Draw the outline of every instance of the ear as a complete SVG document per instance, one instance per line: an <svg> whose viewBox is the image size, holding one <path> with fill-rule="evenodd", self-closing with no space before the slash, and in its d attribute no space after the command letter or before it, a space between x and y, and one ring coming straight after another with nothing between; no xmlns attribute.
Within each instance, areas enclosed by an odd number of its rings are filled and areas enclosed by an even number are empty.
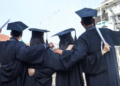
<svg viewBox="0 0 120 86"><path fill-rule="evenodd" d="M93 23L95 23L95 19L93 17Z"/></svg>

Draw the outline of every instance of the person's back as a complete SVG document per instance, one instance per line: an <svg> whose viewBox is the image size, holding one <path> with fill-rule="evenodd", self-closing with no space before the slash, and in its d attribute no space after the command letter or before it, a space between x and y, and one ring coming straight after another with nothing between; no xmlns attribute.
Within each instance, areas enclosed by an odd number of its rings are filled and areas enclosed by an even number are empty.
<svg viewBox="0 0 120 86"><path fill-rule="evenodd" d="M118 67L116 54L114 46L115 46L114 39L113 41L112 35L113 37L112 33L115 33L110 30L105 28L101 28L100 30L102 34L105 39L110 45L111 47L110 52L105 55L105 58L107 67L107 71L104 72L96 75L96 77L95 75L93 79L93 75L86 74L86 76L88 80L87 81L89 82L86 82L90 85L88 86L98 85L99 82L101 86L111 85L112 86L119 86L119 76ZM88 44L89 48L89 53L94 53L100 50L101 48L102 47L98 47L96 46L101 45L101 40L96 30L97 29L93 29L93 30L88 31L85 33L87 37L90 41L89 42L89 46ZM98 76L99 78L97 81ZM93 84L94 79L95 81ZM86 39L85 37L84 39Z"/></svg>
<svg viewBox="0 0 120 86"><path fill-rule="evenodd" d="M49 68L46 67L46 63L47 65L46 60L49 58L45 55L44 55L40 58L42 58L43 56L44 60L41 64L27 64L27 68L30 70L28 71L33 70L35 69L35 72L33 76L31 74L31 77L28 73L27 71L27 73L25 77L25 81L24 86L51 86L52 84L52 75L55 71L53 69ZM35 28L31 28L28 30L32 31L32 35L30 43L30 46L34 46L40 44L45 44L45 42L43 38L44 38L44 33L47 32L45 33L49 32L49 31L41 29Z"/></svg>
<svg viewBox="0 0 120 86"><path fill-rule="evenodd" d="M72 67L67 71L63 71L63 70L56 71L56 86L83 86L84 85L83 80L81 67L79 63L77 64ZM59 44L59 48L65 50L71 45L75 45L74 44L76 40L74 40L71 34L72 31L76 31L75 30L74 28L70 28L68 29L67 29L56 34L53 36L58 36L60 40Z"/></svg>
<svg viewBox="0 0 120 86"><path fill-rule="evenodd" d="M110 52L105 55L105 60L106 64L103 66L106 66L106 71L102 72L101 72L97 74L97 72L96 70L96 74L90 74L86 73L86 77L87 85L90 86L119 86L119 75L118 70L117 59L114 46L117 44L115 43L120 44L120 43L117 43L119 42L113 39L117 39L120 37L118 37L120 33L116 33L108 29L102 28L100 30L105 40L111 47ZM104 44L101 39L97 31L95 26L94 25L95 20L94 20L93 16L97 16L97 10L92 9L88 8L85 8L81 10L76 12L81 18L82 19L81 23L82 25L86 30L86 32L81 35L78 40L84 42L85 46L87 46L87 49L85 51L88 55L91 54L95 53L102 49Z"/></svg>
<svg viewBox="0 0 120 86"><path fill-rule="evenodd" d="M114 40L117 39L119 40L119 35L117 34L120 34L110 30L109 29L101 28L100 30L105 40L111 47L110 52L108 53L104 56L105 58L106 63L105 65L107 70L103 72L97 74L97 72L96 70L96 74L92 75L93 74L87 74L86 72L86 77L87 85L90 86L119 86L119 75L118 70L117 59L114 46L117 44L119 44L118 41ZM80 40L84 42L85 46L87 46L87 48L85 52L89 55L90 54L96 53L97 52L102 49L104 44L101 39L97 31L95 26L94 25L95 21L93 17L93 16L97 16L97 10L92 9L88 8L85 8L81 10L76 12L81 18L82 21L81 22L82 26L86 29L86 32L81 35L78 40Z"/></svg>
<svg viewBox="0 0 120 86"><path fill-rule="evenodd" d="M118 70L117 59L115 50L113 41L111 35L111 31L108 29L103 28L101 29L100 30L103 36L108 43L109 45L110 43L111 48L110 52L105 55L105 58L107 67L107 71L94 75L88 74L86 74L86 77L88 86L93 86L97 85L98 86L98 82L99 84L99 86L119 86L119 75ZM83 36L83 38L86 42L88 46L88 54L96 53L97 51L101 50L101 47L97 47L103 45L101 41L101 39L96 30L97 29L91 29L93 30L89 30L84 33L81 37L82 38Z"/></svg>
<svg viewBox="0 0 120 86"><path fill-rule="evenodd" d="M23 43L18 41L22 34L22 32L20 32L13 30L11 33L12 36L14 36L9 39L11 40L0 42L0 48L1 46L0 51L1 51L0 56L0 62L1 66L8 65L8 68L7 66L5 67L4 67L8 73L4 73L7 75L1 74L1 81L3 86L22 86L23 84L22 82L24 74L25 68L24 63L19 61L15 61L17 60L16 55L17 54L16 49L16 44L19 48L19 46L24 45ZM17 71L14 71L14 69L15 67ZM11 77L9 76L13 75L13 77ZM4 72L2 69L2 73ZM19 67L19 69L16 68ZM24 28L25 29L27 26ZM13 63L10 62L15 62Z"/></svg>

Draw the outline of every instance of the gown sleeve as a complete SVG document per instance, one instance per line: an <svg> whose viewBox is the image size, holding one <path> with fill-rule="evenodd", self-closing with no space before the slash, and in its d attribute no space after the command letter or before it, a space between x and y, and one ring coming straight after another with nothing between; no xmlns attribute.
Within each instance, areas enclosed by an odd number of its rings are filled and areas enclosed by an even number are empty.
<svg viewBox="0 0 120 86"><path fill-rule="evenodd" d="M119 46L120 44L120 31L114 31L110 30L110 34L113 42L115 44L113 45Z"/></svg>
<svg viewBox="0 0 120 86"><path fill-rule="evenodd" d="M16 48L17 46L16 51L16 58L22 61L32 64L38 64L42 63L43 58L41 57L44 57L45 51L48 47L44 44L40 44L35 46L30 46L32 47L27 46L22 43L18 42L20 43L15 44L17 45Z"/></svg>
<svg viewBox="0 0 120 86"><path fill-rule="evenodd" d="M48 81L52 79L53 72L54 74L55 72L56 71L50 68L43 68L45 69L40 70L42 69L38 70L40 69L35 69L35 75L34 73L35 80L44 85L45 83L50 82Z"/></svg>
<svg viewBox="0 0 120 86"><path fill-rule="evenodd" d="M103 56L101 52L98 52L92 55L85 56L83 60L80 62L82 62L82 66L83 72L85 72L87 74L98 74L102 72L106 71L106 69L107 69L105 60L104 55Z"/></svg>
<svg viewBox="0 0 120 86"><path fill-rule="evenodd" d="M15 62L12 62L6 65L2 65L0 68L1 74L0 72L1 77L0 78L1 78L1 82L6 82L12 80L16 78L21 74L24 72L24 64L22 62L18 61L13 61Z"/></svg>
<svg viewBox="0 0 120 86"><path fill-rule="evenodd" d="M74 65L82 59L84 58L85 55L86 57L88 50L88 48L86 42L81 38L79 38L74 46L72 50L64 50L60 59L65 68L68 69Z"/></svg>
<svg viewBox="0 0 120 86"><path fill-rule="evenodd" d="M54 69L56 71L68 71L72 69L72 68L67 69L61 61L60 58L61 60L61 55L57 54L56 54L50 49L48 49L47 52L46 52L48 56L47 57L46 64L47 62L46 66L47 64L47 67Z"/></svg>

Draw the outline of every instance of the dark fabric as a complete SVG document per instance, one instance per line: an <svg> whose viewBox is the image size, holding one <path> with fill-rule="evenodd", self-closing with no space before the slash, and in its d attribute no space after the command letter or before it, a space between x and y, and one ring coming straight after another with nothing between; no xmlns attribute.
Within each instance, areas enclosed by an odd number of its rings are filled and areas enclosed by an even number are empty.
<svg viewBox="0 0 120 86"><path fill-rule="evenodd" d="M36 81L38 82L43 86L51 86L52 84L52 74L56 71L51 70L53 69L47 68L42 69L44 70L36 70L35 75L36 76L34 76Z"/></svg>
<svg viewBox="0 0 120 86"><path fill-rule="evenodd" d="M74 67L73 66L71 71L59 71L61 70L57 71L56 76L56 86L83 86L82 72L80 67L79 64L76 64ZM71 35L71 33L68 33L66 34L58 37L60 38L59 48L63 50L67 50L66 49L70 44L74 44L74 41Z"/></svg>
<svg viewBox="0 0 120 86"><path fill-rule="evenodd" d="M13 62L9 63L11 64L4 65L3 64L0 68L1 73L0 71L0 84L3 84L1 85L0 86L23 86L25 73L26 69L24 65L22 64L25 64L19 61L15 61Z"/></svg>
<svg viewBox="0 0 120 86"><path fill-rule="evenodd" d="M98 74L87 74L86 72L86 76L87 86L120 86L119 82L119 78L118 67L116 54L114 46L116 45L120 45L119 42L120 32L118 32L112 31L108 29L103 28L101 29L100 30L103 36L108 43L109 45L110 43L111 48L110 52L109 52L104 55L105 61L107 68L106 66L106 71L102 72ZM69 53L69 55L61 58L62 61L61 62L66 66L64 67L68 68L73 65L77 62L82 59L85 59L83 58L87 55L89 55L99 52L101 49L101 40L96 30L94 29L90 30L88 30L80 36L77 42L74 46L73 51L68 51L64 50L63 52L63 56ZM97 70L96 72L98 72Z"/></svg>
<svg viewBox="0 0 120 86"><path fill-rule="evenodd" d="M52 84L52 74L55 72L54 69L48 68L46 66L47 62L46 64L46 59L48 58L45 58L49 55L43 54L42 57L44 58L42 62L43 63L37 64L32 65L34 64L27 64L28 66L28 68L32 68L35 69L35 73L34 76L29 76L29 75L27 72L25 81L24 86L51 86ZM31 43L30 41L30 46L34 46L40 44L44 44L43 37L43 33L35 31L33 31L32 34Z"/></svg>
<svg viewBox="0 0 120 86"><path fill-rule="evenodd" d="M51 86L52 84L52 75L55 71L54 70L50 68L46 68L46 67L45 63L40 64L38 65L39 64L35 65L30 65L27 67L32 68L36 69L35 70L35 72L34 76L29 76L28 72L26 75L24 86Z"/></svg>
<svg viewBox="0 0 120 86"><path fill-rule="evenodd" d="M41 58L40 53L43 53L41 52L45 51L46 47L45 49L45 45L39 45L31 47L29 47L25 45L21 42L18 41L14 38L12 38L8 41L4 42L0 42L0 62L2 66L0 69L1 70L0 77L1 75L0 81L1 79L0 83L3 84L0 86L23 86L24 80L25 75L22 75L26 73L26 68L24 68L25 66L23 68L23 63L19 62L21 61L29 63L35 63L33 64L41 63L43 60L43 58ZM11 63L12 62L14 63Z"/></svg>
<svg viewBox="0 0 120 86"><path fill-rule="evenodd" d="M6 82L11 80L17 78L17 76L20 76L18 75L23 74L21 73L24 68L24 64L22 62L18 61L14 61L14 62L9 63L11 64L3 65L1 67L1 79L2 77L1 82Z"/></svg>
<svg viewBox="0 0 120 86"><path fill-rule="evenodd" d="M107 71L106 68L107 68L105 59L101 52L99 52L97 53L95 55L91 55L89 57L89 55L84 57L84 58L81 62L83 72L85 72L87 74L92 74L92 75L101 73Z"/></svg>

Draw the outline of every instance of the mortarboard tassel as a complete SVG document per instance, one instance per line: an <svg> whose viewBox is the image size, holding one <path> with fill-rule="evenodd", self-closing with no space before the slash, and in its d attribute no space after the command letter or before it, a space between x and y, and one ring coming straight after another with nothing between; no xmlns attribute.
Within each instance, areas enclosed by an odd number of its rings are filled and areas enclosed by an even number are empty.
<svg viewBox="0 0 120 86"><path fill-rule="evenodd" d="M23 30L19 24L17 24L20 28L22 31L23 34ZM21 41L26 45L24 41L23 41L21 36Z"/></svg>

